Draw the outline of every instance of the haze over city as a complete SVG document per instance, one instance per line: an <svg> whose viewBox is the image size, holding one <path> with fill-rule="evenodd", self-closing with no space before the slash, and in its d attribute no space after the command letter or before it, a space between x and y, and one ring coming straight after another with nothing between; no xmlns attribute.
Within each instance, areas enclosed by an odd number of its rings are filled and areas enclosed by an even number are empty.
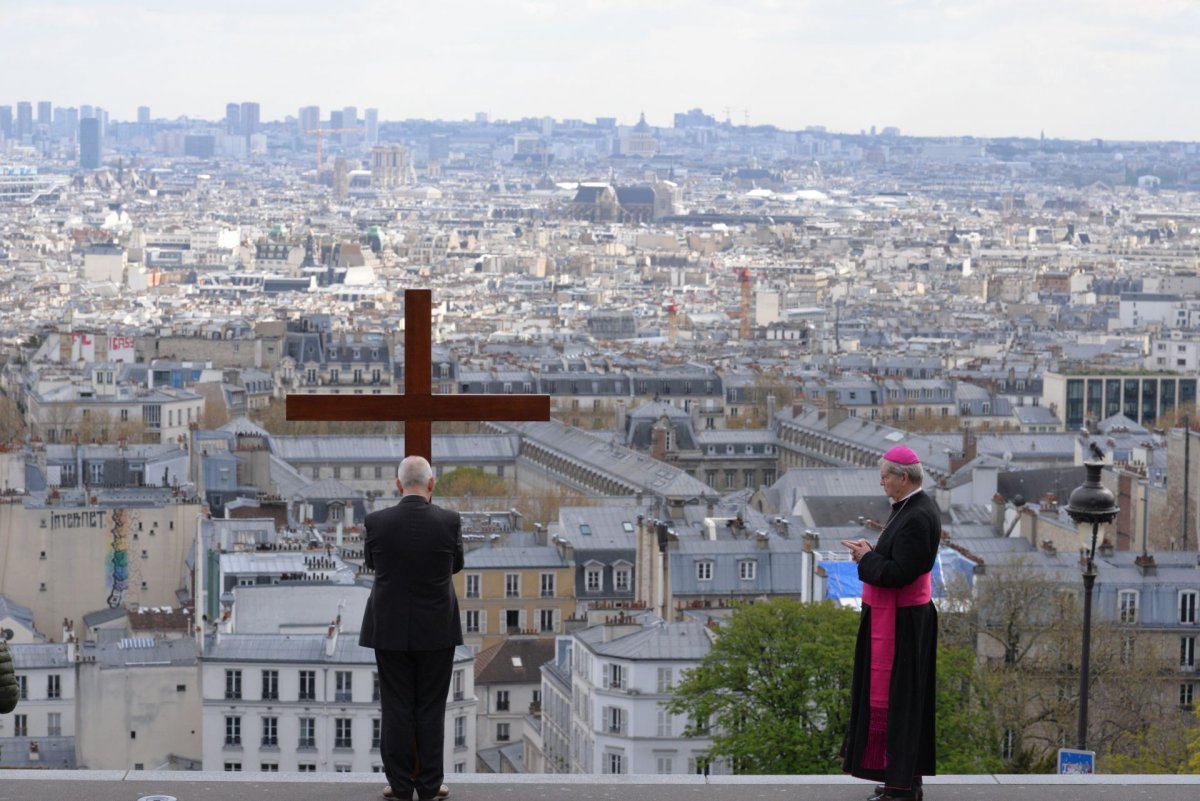
<svg viewBox="0 0 1200 801"><path fill-rule="evenodd" d="M104 104L115 119L134 119L137 106L150 105L156 118L218 119L229 100L260 101L263 120L283 119L305 105L379 107L381 119L467 119L482 111L494 119L611 117L630 125L644 112L651 126L670 126L672 112L697 106L736 124L769 124L792 130L814 125L847 132L894 126L907 135L1040 136L1071 139L1196 140L1200 119L1191 79L1200 72L1200 7L1187 0L1066 0L1059 2L968 0L856 0L841 3L771 0L732 3L697 0L496 3L477 0L419 3L356 0L335 4L305 0L169 4L140 0L48 0L33 4L2 0L0 14L10 34L0 55L0 97L50 98L62 105Z"/></svg>

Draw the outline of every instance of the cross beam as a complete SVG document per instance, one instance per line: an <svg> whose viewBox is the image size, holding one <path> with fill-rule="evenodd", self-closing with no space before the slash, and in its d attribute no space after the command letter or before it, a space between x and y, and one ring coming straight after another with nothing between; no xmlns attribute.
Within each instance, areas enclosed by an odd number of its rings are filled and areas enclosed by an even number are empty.
<svg viewBox="0 0 1200 801"><path fill-rule="evenodd" d="M406 455L421 455L432 462L432 422L524 420L550 420L550 397L546 395L491 395L483 394L433 395L431 389L432 359L431 290L411 289L405 291L404 394L377 395L287 394L286 399L286 419L300 421L404 421Z"/></svg>

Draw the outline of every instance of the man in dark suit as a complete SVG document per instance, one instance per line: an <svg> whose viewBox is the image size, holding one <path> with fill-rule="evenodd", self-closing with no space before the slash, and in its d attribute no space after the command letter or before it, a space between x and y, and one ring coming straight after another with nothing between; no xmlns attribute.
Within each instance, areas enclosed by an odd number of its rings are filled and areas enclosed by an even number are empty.
<svg viewBox="0 0 1200 801"><path fill-rule="evenodd" d="M383 797L411 801L414 791L421 801L446 797L450 793L444 784L443 748L445 707L452 675L455 648L463 642L457 598L450 576L463 568L464 556L460 514L430 503L436 480L428 460L410 455L401 462L396 483L403 497L397 505L368 514L365 520L365 566L375 571L374 586L366 605L359 643L375 650L381 694L381 754L388 784Z"/></svg>

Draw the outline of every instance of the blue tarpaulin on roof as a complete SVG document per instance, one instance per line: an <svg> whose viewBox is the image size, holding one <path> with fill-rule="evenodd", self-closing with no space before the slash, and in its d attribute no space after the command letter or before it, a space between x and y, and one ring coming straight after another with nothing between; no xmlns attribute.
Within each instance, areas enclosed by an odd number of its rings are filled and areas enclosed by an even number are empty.
<svg viewBox="0 0 1200 801"><path fill-rule="evenodd" d="M862 598L862 584L857 575L857 564L850 561L822 561L817 564L823 569L826 575L826 598L837 600ZM940 598L944 596L946 582L956 576L961 577L969 586L973 576L973 563L955 550L943 548L936 559L932 573L933 587L933 598Z"/></svg>

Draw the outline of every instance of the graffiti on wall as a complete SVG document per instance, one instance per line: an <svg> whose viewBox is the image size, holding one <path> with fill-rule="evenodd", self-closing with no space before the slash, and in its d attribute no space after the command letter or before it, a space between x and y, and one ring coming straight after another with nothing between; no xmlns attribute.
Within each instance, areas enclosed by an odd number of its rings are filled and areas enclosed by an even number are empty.
<svg viewBox="0 0 1200 801"><path fill-rule="evenodd" d="M129 585L129 512L125 509L114 509L111 513L109 533L110 539L106 563L107 585L110 591L107 601L109 608L116 608L121 606Z"/></svg>

